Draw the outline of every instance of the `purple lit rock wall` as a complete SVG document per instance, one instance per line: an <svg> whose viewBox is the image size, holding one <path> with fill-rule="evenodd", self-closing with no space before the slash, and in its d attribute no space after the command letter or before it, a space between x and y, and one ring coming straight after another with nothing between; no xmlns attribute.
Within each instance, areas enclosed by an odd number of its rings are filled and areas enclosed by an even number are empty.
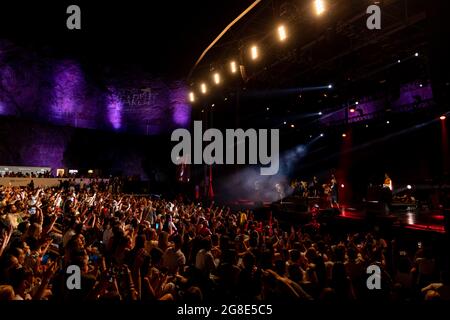
<svg viewBox="0 0 450 320"><path fill-rule="evenodd" d="M49 167L53 169L62 168L81 170L85 172L89 169L100 169L103 174L121 174L127 176L139 176L143 179L151 179L153 172L157 172L162 175L170 176L171 167L166 165L170 162L170 137L166 135L139 135L77 128L47 124L29 119L20 119L16 117L0 117L0 165L39 166Z"/></svg>
<svg viewBox="0 0 450 320"><path fill-rule="evenodd" d="M187 102L186 87L182 81L168 81L154 77L141 71L124 73L111 75L107 72L93 75L83 69L81 64L73 60L58 60L27 51L7 41L0 40L0 116L6 115L30 118L58 125L125 132L149 135L162 134L179 127L188 127L190 120L190 106Z"/></svg>
<svg viewBox="0 0 450 320"><path fill-rule="evenodd" d="M0 135L1 139L0 146L0 164L5 165L45 166L53 168L65 168L64 154L66 150L66 146L72 135L72 128L53 127L43 124L39 124L28 122L22 122L12 118L0 117Z"/></svg>

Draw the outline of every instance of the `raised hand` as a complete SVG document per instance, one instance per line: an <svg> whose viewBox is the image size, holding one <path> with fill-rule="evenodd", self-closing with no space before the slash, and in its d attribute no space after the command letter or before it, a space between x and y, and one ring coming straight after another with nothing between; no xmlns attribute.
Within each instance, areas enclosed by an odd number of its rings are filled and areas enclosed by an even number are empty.
<svg viewBox="0 0 450 320"><path fill-rule="evenodd" d="M5 230L3 233L2 239L0 243L0 257L1 257L5 249L8 245L11 238L13 232L13 228L11 224L6 232Z"/></svg>
<svg viewBox="0 0 450 320"><path fill-rule="evenodd" d="M51 262L46 270L43 275L43 279L41 280L48 282L54 276L58 269L58 262L56 261L52 261L54 262Z"/></svg>

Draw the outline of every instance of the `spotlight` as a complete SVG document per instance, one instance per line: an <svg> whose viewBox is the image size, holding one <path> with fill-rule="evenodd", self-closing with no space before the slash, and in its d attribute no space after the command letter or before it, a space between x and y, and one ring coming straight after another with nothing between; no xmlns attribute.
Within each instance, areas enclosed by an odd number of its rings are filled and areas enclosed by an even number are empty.
<svg viewBox="0 0 450 320"><path fill-rule="evenodd" d="M442 117L441 115L439 119L442 121L446 120L446 116L444 115L442 115Z"/></svg>
<svg viewBox="0 0 450 320"><path fill-rule="evenodd" d="M286 29L284 25L280 25L278 28L278 32L279 40L282 41L286 40L287 36Z"/></svg>
<svg viewBox="0 0 450 320"><path fill-rule="evenodd" d="M265 109L268 111L271 109L268 107Z"/></svg>
<svg viewBox="0 0 450 320"><path fill-rule="evenodd" d="M314 3L315 11L318 16L324 13L325 11L325 1L323 0L315 0Z"/></svg>
<svg viewBox="0 0 450 320"><path fill-rule="evenodd" d="M390 124L390 123L389 119L387 122L386 120L386 124Z"/></svg>
<svg viewBox="0 0 450 320"><path fill-rule="evenodd" d="M415 54L415 57L418 57L419 55L419 53L417 51Z"/></svg>
<svg viewBox="0 0 450 320"><path fill-rule="evenodd" d="M320 137L324 137L324 134L322 133L321 132Z"/></svg>
<svg viewBox="0 0 450 320"><path fill-rule="evenodd" d="M333 87L332 83L331 85L330 83L328 86L328 89L332 89Z"/></svg>
<svg viewBox="0 0 450 320"><path fill-rule="evenodd" d="M343 184L341 184L341 188L344 188L346 186Z"/></svg>
<svg viewBox="0 0 450 320"><path fill-rule="evenodd" d="M226 97L225 96L224 101L227 101L229 99Z"/></svg>
<svg viewBox="0 0 450 320"><path fill-rule="evenodd" d="M220 76L220 74L216 72L216 74L215 72L213 76L214 80L214 83L217 85L219 85L221 81Z"/></svg>
<svg viewBox="0 0 450 320"><path fill-rule="evenodd" d="M288 122L284 121L284 125L288 124L286 123Z"/></svg>
<svg viewBox="0 0 450 320"><path fill-rule="evenodd" d="M195 96L194 92L191 91L189 94L189 101L191 102L195 102Z"/></svg>
<svg viewBox="0 0 450 320"><path fill-rule="evenodd" d="M344 133L342 135L343 138L347 137L347 135L348 134Z"/></svg>
<svg viewBox="0 0 450 320"><path fill-rule="evenodd" d="M231 61L230 63L230 67L231 71L233 74L237 72L237 66L235 61Z"/></svg>
<svg viewBox="0 0 450 320"><path fill-rule="evenodd" d="M355 109L354 108L350 108L349 112L352 113L356 112L355 111Z"/></svg>
<svg viewBox="0 0 450 320"><path fill-rule="evenodd" d="M407 185L406 187L409 191L410 189L411 191L412 187L411 185Z"/></svg>
<svg viewBox="0 0 450 320"><path fill-rule="evenodd" d="M400 58L398 61L397 59L397 63L401 63L401 62Z"/></svg>
<svg viewBox="0 0 450 320"><path fill-rule="evenodd" d="M295 128L295 125L293 124L291 124L291 128Z"/></svg>
<svg viewBox="0 0 450 320"><path fill-rule="evenodd" d="M422 88L423 86L423 84L420 84L419 87Z"/></svg>
<svg viewBox="0 0 450 320"><path fill-rule="evenodd" d="M205 83L202 83L200 87L202 94L206 94L207 92L207 87Z"/></svg>
<svg viewBox="0 0 450 320"><path fill-rule="evenodd" d="M359 102L357 101L356 100L355 105L359 105Z"/></svg>
<svg viewBox="0 0 450 320"><path fill-rule="evenodd" d="M365 127L368 128L369 126L367 123Z"/></svg>
<svg viewBox="0 0 450 320"><path fill-rule="evenodd" d="M258 47L255 45L251 47L251 58L252 60L256 60L258 57Z"/></svg>
<svg viewBox="0 0 450 320"><path fill-rule="evenodd" d="M322 112L318 112L318 114L320 117L323 113Z"/></svg>
<svg viewBox="0 0 450 320"><path fill-rule="evenodd" d="M211 106L212 107L216 106L215 105L214 102Z"/></svg>

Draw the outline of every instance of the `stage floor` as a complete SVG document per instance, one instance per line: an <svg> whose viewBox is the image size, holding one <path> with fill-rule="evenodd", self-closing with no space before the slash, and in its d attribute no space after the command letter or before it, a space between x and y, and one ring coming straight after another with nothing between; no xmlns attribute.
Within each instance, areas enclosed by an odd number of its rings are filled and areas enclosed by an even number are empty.
<svg viewBox="0 0 450 320"><path fill-rule="evenodd" d="M429 231L434 232L445 233L444 222L444 215L440 212L434 212L432 211L426 212L395 211L389 214L381 216L379 215L375 218L392 219L393 223L393 226L398 227L415 230ZM353 220L363 220L367 219L367 214L363 210L359 210L351 207L345 207L340 209L341 213L335 218L344 220L348 219Z"/></svg>
<svg viewBox="0 0 450 320"><path fill-rule="evenodd" d="M351 222L365 224L369 218L375 219L377 221L390 221L393 227L421 231L436 232L441 234L445 233L444 218L442 211L418 211L396 210L386 214L379 213L373 214L369 217L365 209L353 207L349 205L344 205L339 209L340 213L333 218L341 222ZM266 210L273 211L273 203L267 202L263 202L256 205L252 200L241 199L229 204L235 208L246 209L259 209L263 208ZM307 212L288 210L279 210L283 207L278 205L277 213L281 212L283 217L289 217L289 221L297 215L298 217L307 215ZM329 209L325 209L322 211L326 211Z"/></svg>

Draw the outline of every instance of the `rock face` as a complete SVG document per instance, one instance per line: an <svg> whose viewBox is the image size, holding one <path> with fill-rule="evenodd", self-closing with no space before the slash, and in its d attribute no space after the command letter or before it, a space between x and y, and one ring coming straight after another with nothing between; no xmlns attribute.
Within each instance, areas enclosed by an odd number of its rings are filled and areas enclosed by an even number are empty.
<svg viewBox="0 0 450 320"><path fill-rule="evenodd" d="M145 168L152 166L161 159L166 165L170 158L170 151L165 152L161 146L158 147L160 152L149 157L146 153L147 146L157 144L162 140L167 145L170 141L163 138L177 128L188 127L191 119L191 107L187 102L187 88L183 81L168 80L155 77L139 70L127 69L126 72L99 67L94 71L73 60L57 60L46 55L23 49L8 41L0 39L0 165L48 166L54 168L109 168L111 172L118 172L129 175L140 175L145 178ZM81 156L82 151L90 154Z"/></svg>
<svg viewBox="0 0 450 320"><path fill-rule="evenodd" d="M18 119L14 117L0 117L0 165L13 166L28 166L57 168L78 169L86 171L90 169L100 169L104 175L115 174L122 174L128 176L139 176L143 179L153 179L155 172L161 175L171 175L170 156L170 137L166 135L138 135L108 131L93 130L46 124L27 119Z"/></svg>
<svg viewBox="0 0 450 320"><path fill-rule="evenodd" d="M20 121L16 119L4 117L0 119L0 134L1 138L0 147L0 163L6 165L46 166L54 168L64 168L64 154L66 146L72 134L73 129L70 128L54 127L47 125L33 123L29 121Z"/></svg>
<svg viewBox="0 0 450 320"><path fill-rule="evenodd" d="M27 51L8 42L0 40L0 115L11 115L21 117L27 117L53 124L83 128L98 129L149 135L164 133L175 128L188 126L190 119L190 106L187 102L187 88L182 81L165 80L148 74L140 70L114 71L100 68L94 72L86 71L83 65L73 60L58 60Z"/></svg>

